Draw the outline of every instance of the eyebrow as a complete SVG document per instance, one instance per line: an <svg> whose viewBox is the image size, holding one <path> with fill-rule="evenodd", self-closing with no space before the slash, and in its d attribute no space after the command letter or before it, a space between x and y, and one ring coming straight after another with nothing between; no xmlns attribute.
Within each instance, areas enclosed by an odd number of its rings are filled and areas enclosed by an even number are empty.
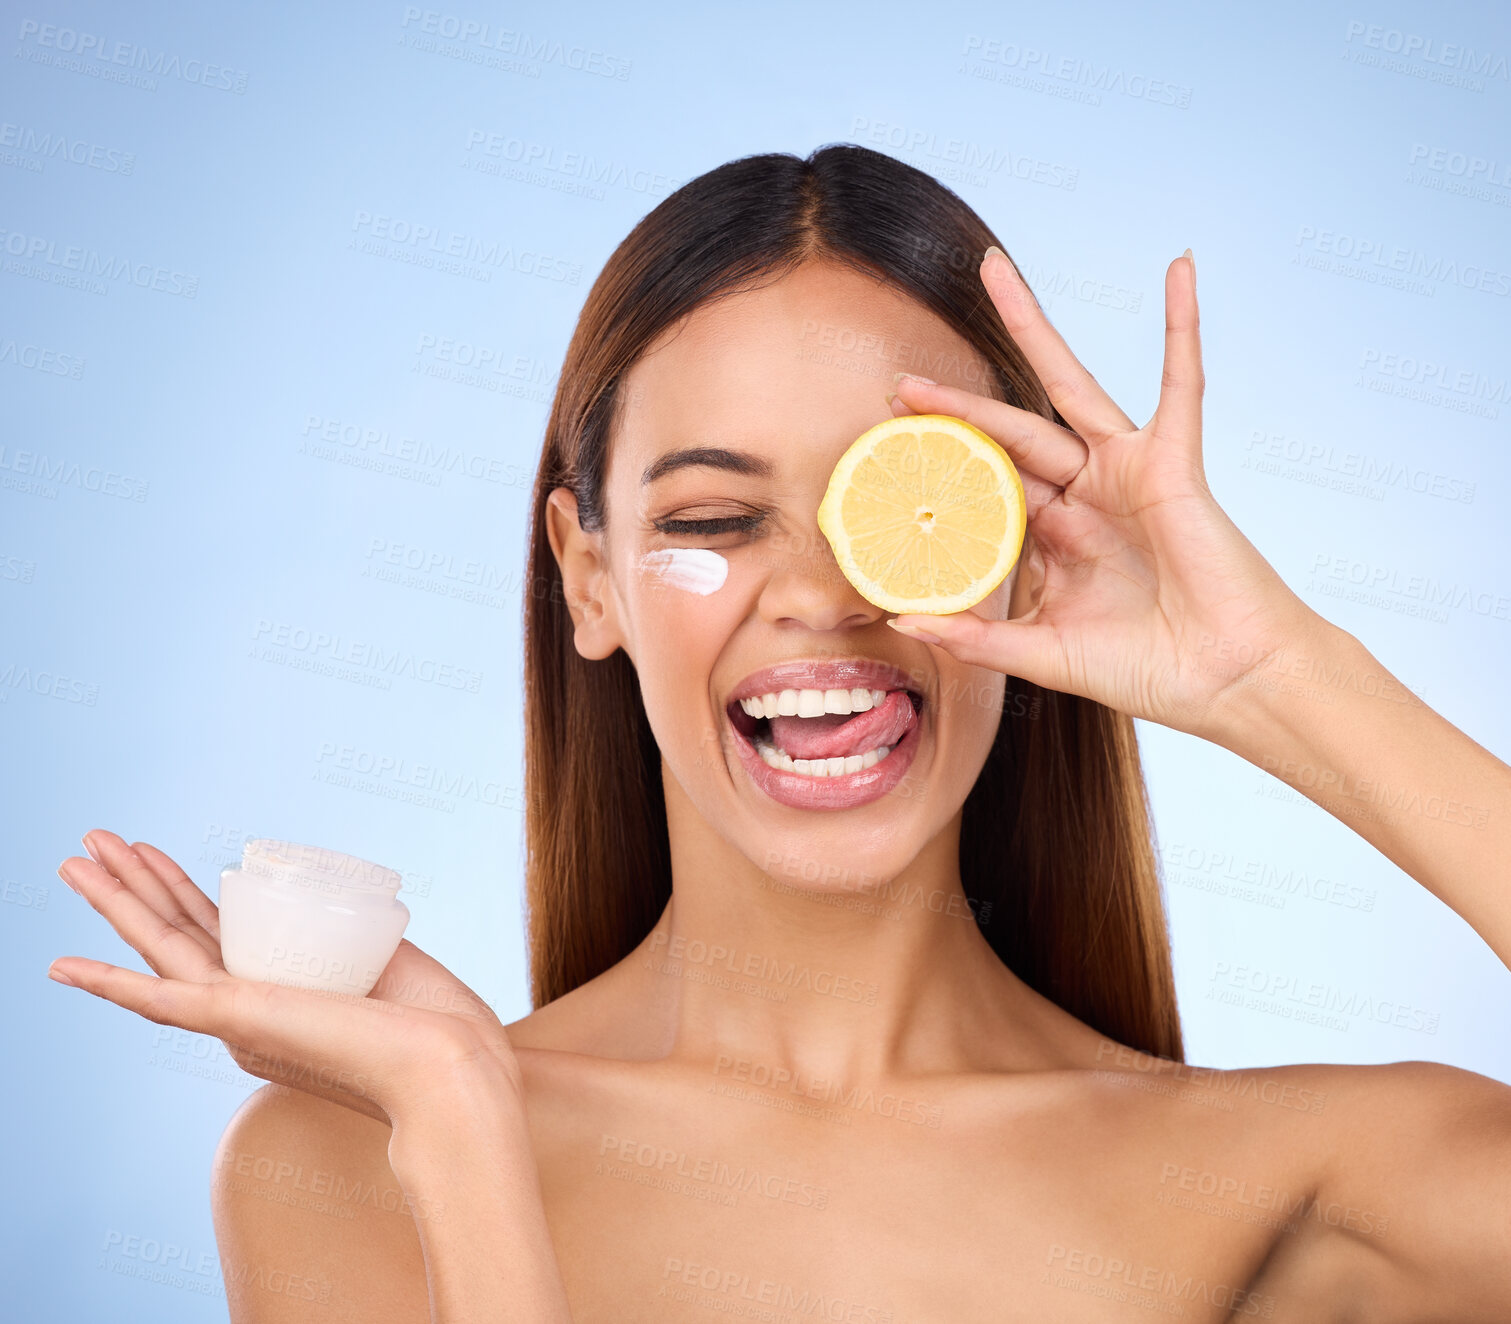
<svg viewBox="0 0 1511 1324"><path fill-rule="evenodd" d="M774 474L774 467L767 459L748 452L712 447L689 447L675 450L661 456L647 467L642 476L642 484L648 484L677 470L688 467L709 467L754 477L771 478Z"/></svg>

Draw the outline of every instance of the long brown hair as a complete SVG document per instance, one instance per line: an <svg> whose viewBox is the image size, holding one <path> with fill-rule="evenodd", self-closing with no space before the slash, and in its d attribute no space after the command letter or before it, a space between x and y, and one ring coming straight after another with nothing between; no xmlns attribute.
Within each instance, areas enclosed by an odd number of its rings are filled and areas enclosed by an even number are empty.
<svg viewBox="0 0 1511 1324"><path fill-rule="evenodd" d="M655 924L671 894L671 868L659 759L632 664L622 651L601 662L580 658L546 526L546 499L557 486L574 491L584 529L603 527L603 478L624 377L658 336L707 300L779 278L805 259L845 263L905 291L961 332L993 370L979 390L1064 423L979 283L979 261L995 236L963 200L924 172L869 148L838 143L801 157L774 153L736 159L689 181L648 213L611 255L588 295L560 372L535 485L525 607L527 888L532 994L538 1008L596 976L629 954ZM995 952L1025 982L1104 1035L1140 1050L1182 1061L1181 1033L1146 794L1132 719L1105 706L1009 676L996 743L964 807L960 864L965 891Z"/></svg>

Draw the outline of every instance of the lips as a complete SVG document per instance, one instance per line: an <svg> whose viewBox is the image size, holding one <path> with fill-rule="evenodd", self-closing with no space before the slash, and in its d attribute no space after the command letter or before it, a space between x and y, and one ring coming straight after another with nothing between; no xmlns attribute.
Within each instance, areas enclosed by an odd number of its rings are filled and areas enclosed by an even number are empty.
<svg viewBox="0 0 1511 1324"><path fill-rule="evenodd" d="M777 803L801 809L843 809L869 803L894 790L906 774L918 747L924 701L919 684L900 668L871 658L782 663L746 677L735 689L726 709L740 763L757 787Z"/></svg>

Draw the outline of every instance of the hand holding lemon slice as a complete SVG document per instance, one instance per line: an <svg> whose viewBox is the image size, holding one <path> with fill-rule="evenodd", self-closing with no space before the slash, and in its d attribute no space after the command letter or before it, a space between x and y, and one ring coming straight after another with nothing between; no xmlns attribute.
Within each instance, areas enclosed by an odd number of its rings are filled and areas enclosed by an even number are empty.
<svg viewBox="0 0 1511 1324"><path fill-rule="evenodd" d="M818 524L832 548L841 571L864 599L890 612L941 615L963 611L984 599L1008 576L1019 557L1026 533L1027 509L1022 480L1007 453L985 433L961 419L943 414L909 414L884 421L862 434L837 462L818 512Z"/></svg>

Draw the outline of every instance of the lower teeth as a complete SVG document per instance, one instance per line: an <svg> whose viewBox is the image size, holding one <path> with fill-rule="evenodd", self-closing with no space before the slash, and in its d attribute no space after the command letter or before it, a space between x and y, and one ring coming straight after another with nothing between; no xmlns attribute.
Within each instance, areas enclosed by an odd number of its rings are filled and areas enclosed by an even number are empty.
<svg viewBox="0 0 1511 1324"><path fill-rule="evenodd" d="M862 755L838 756L810 760L795 759L762 739L754 742L758 753L767 765L775 769L811 777L826 777L853 774L872 767L888 756L892 747L881 746Z"/></svg>

